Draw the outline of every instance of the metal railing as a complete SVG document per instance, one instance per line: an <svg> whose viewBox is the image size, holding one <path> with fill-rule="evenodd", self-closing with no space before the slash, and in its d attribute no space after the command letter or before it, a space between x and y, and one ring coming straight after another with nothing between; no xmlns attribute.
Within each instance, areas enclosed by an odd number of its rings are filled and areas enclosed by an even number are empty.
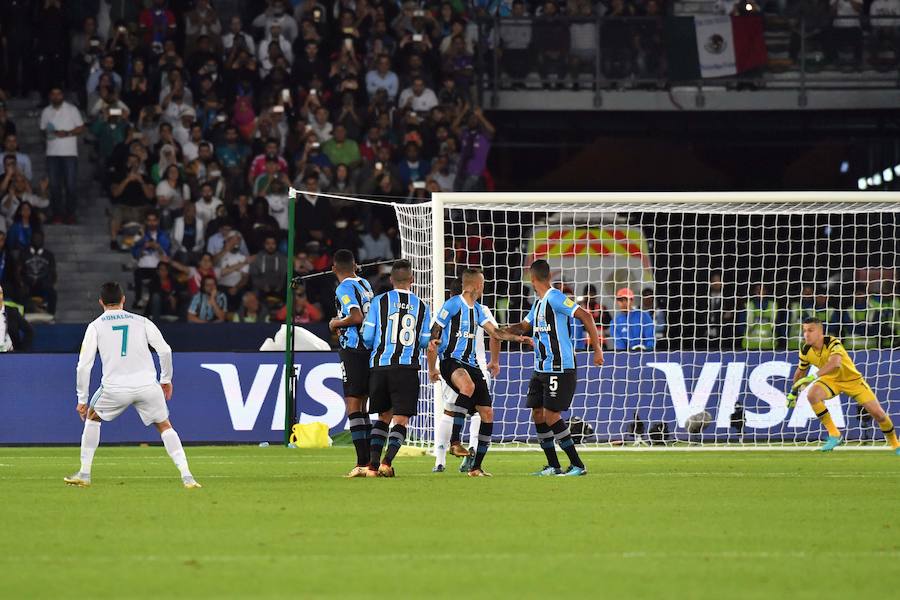
<svg viewBox="0 0 900 600"><path fill-rule="evenodd" d="M487 91L495 101L499 92L520 89L543 89L594 90L596 107L601 105L601 91L615 89L671 90L675 86L716 87L750 90L757 89L795 90L802 107L809 89L900 89L898 70L900 54L900 17L888 16L839 17L820 19L801 17L761 16L735 17L761 20L767 58L761 66L741 73L717 78L683 77L671 63L671 57L678 58L679 47L686 51L684 17L496 17L478 21L479 38L476 53L476 91L480 100Z"/></svg>

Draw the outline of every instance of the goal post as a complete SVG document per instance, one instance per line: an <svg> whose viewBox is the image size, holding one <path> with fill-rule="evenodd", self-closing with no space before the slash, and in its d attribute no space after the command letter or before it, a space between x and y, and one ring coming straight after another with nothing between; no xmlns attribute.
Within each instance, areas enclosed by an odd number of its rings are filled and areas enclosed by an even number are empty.
<svg viewBox="0 0 900 600"><path fill-rule="evenodd" d="M411 261L416 279L414 290L438 311L447 296L449 281L467 266L483 268L487 277L485 300L502 324L519 322L532 302L526 267L537 257L550 261L555 284L593 313L605 332L606 366L591 366L582 330L573 330L578 359L578 389L568 418L578 421L583 444L596 446L644 444L786 446L816 442L823 434L804 396L793 411L787 408L783 391L798 359L798 318L820 313L831 335L840 336L886 410L895 415L900 408L900 367L894 367L895 345L900 339L900 307L896 258L900 231L900 194L887 192L541 193L435 193L427 204L395 204L403 256ZM509 445L531 445L535 439L524 397L533 364L530 351L504 343L502 371L494 385L495 441ZM652 320L652 339L636 343L625 335L626 349L614 349L621 338L608 321L619 313L615 295L625 287L635 295L631 310L644 310ZM881 443L877 425L856 409L854 401L843 395L827 403L851 441ZM413 443L432 445L434 423L442 409L440 395L423 372L419 416L411 425Z"/></svg>

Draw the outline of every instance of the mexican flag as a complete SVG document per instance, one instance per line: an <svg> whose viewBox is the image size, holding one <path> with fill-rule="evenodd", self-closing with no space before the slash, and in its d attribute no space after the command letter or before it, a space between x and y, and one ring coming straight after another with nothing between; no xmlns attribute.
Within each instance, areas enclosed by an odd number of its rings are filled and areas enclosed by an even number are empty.
<svg viewBox="0 0 900 600"><path fill-rule="evenodd" d="M762 16L697 16L672 18L667 20L666 33L670 79L681 80L730 76L763 66L767 63L767 51L764 38Z"/></svg>

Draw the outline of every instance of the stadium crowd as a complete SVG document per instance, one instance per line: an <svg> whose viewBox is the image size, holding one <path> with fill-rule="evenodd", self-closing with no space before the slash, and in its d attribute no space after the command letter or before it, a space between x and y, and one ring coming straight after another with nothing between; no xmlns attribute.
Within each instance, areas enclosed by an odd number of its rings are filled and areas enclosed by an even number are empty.
<svg viewBox="0 0 900 600"><path fill-rule="evenodd" d="M344 196L363 195L417 203L436 190L484 190L492 185L486 164L495 128L477 105L473 91L473 33L466 21L476 10L460 2L423 4L360 0L327 3L274 0L250 2L93 0L82 2L49 1L0 3L5 44L3 86L13 97L39 91L43 108L40 127L47 137L48 181L41 181L38 195L30 187L26 158L15 155L15 125L6 123L2 223L10 223L6 244L15 253L28 254L42 222L77 222L77 138L84 135L97 159L97 177L110 197L110 251L130 251L135 258L134 305L151 316L205 323L227 320L260 321L282 318L289 187ZM296 209L298 251L292 259L299 274L328 269L333 250L350 247L364 263L397 256L400 244L393 210L303 194ZM322 277L297 290L299 323L322 321L334 311L325 297L327 284ZM30 294L44 293L55 275L32 284Z"/></svg>

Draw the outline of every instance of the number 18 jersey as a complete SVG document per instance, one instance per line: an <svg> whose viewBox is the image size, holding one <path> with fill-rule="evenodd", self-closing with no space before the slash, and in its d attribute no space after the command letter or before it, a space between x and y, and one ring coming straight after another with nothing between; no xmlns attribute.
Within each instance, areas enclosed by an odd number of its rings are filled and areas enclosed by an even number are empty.
<svg viewBox="0 0 900 600"><path fill-rule="evenodd" d="M430 339L429 330L431 317L429 306L409 290L392 290L375 297L372 301L363 326L363 339L365 346L371 350L370 361L370 368L397 367L420 368L421 350L427 346Z"/></svg>

